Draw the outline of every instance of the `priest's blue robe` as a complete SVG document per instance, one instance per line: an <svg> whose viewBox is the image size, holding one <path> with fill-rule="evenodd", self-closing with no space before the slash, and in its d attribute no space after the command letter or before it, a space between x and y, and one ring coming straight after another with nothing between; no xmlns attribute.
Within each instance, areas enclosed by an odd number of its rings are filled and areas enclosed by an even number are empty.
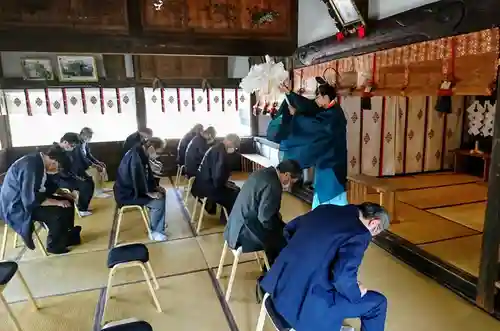
<svg viewBox="0 0 500 331"><path fill-rule="evenodd" d="M292 106L298 111L293 117L289 112L287 102L283 102L276 116L269 125L267 132L267 139L280 144L280 151L285 159L293 159L299 162L302 168L315 167L314 184L313 182L315 192L313 208L318 205L330 202L341 205L347 204L345 191L347 171L347 153L346 130L347 122L343 111L339 104L335 103L332 107L325 109L318 107L315 102L291 92L287 97Z"/></svg>

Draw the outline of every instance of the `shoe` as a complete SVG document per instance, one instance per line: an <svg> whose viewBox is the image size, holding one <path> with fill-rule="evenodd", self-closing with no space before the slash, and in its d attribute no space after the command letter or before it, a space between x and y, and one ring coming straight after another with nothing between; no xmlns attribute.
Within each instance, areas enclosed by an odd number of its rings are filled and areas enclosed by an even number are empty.
<svg viewBox="0 0 500 331"><path fill-rule="evenodd" d="M74 228L69 231L67 246L76 246L81 244L81 237L80 235L82 228L81 226L75 226Z"/></svg>
<svg viewBox="0 0 500 331"><path fill-rule="evenodd" d="M103 192L96 192L94 195L95 198L109 198L112 196L109 194L107 194Z"/></svg>
<svg viewBox="0 0 500 331"><path fill-rule="evenodd" d="M92 212L88 211L78 211L78 213L80 217L84 217L92 215Z"/></svg>
<svg viewBox="0 0 500 331"><path fill-rule="evenodd" d="M149 237L150 240L157 241L165 241L167 240L167 236L165 234L157 232L152 232L150 236Z"/></svg>
<svg viewBox="0 0 500 331"><path fill-rule="evenodd" d="M104 193L108 193L113 192L113 189L111 188L103 188L102 191Z"/></svg>

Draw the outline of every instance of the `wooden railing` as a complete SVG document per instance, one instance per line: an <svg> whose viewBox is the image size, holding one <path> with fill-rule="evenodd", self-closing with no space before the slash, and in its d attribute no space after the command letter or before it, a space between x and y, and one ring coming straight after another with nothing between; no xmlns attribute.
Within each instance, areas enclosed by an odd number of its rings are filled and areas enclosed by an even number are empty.
<svg viewBox="0 0 500 331"><path fill-rule="evenodd" d="M368 200L368 194L372 192L379 195L378 203L388 211L391 221L395 219L396 215L395 204L395 189L388 184L386 180L376 177L360 174L356 175L352 175L348 176L348 200L350 204L359 204Z"/></svg>

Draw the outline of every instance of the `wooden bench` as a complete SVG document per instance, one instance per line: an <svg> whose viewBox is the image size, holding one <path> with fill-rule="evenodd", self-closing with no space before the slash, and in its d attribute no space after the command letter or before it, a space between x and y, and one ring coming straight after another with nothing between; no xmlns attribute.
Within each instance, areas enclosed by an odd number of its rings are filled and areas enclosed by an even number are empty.
<svg viewBox="0 0 500 331"><path fill-rule="evenodd" d="M379 196L379 204L384 207L388 211L391 220L394 220L396 216L395 209L395 195L396 189L389 185L386 180L371 176L360 174L355 175L351 175L347 177L348 181L348 200L350 204L359 204L367 201L368 190L374 190Z"/></svg>
<svg viewBox="0 0 500 331"><path fill-rule="evenodd" d="M262 168L273 166L275 166L271 160L259 154L241 154L242 170L242 171L247 172L252 172Z"/></svg>

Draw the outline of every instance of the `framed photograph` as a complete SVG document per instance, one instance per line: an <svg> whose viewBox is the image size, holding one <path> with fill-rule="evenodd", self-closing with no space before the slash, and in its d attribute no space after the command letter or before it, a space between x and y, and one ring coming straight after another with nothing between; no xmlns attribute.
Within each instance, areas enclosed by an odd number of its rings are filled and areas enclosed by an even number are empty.
<svg viewBox="0 0 500 331"><path fill-rule="evenodd" d="M338 15L342 22L340 22L343 26L350 25L354 23L362 21L360 14L352 0L329 0L330 4L334 9Z"/></svg>
<svg viewBox="0 0 500 331"><path fill-rule="evenodd" d="M21 63L24 75L24 79L29 80L54 80L54 74L51 61L50 59L36 59L32 58L30 59L26 58L21 60Z"/></svg>
<svg viewBox="0 0 500 331"><path fill-rule="evenodd" d="M97 71L95 58L91 56L58 56L58 63L60 79L61 82L96 82L98 79L98 75Z"/></svg>

